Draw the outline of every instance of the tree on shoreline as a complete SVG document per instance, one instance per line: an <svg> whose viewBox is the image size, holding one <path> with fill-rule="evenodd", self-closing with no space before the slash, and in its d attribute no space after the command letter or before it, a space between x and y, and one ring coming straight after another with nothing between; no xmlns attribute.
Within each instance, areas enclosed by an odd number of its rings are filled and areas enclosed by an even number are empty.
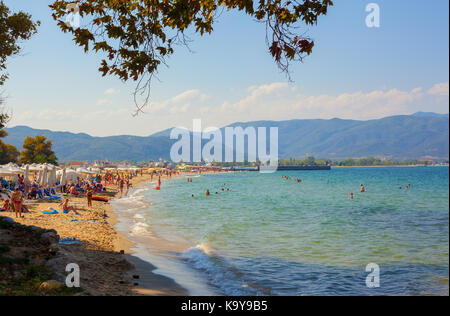
<svg viewBox="0 0 450 316"><path fill-rule="evenodd" d="M24 150L20 153L20 157L19 161L24 164L37 163L48 163L56 165L57 163L57 159L55 154L52 149L52 141L47 140L46 136L38 135L35 137L27 137L24 141L23 148Z"/></svg>
<svg viewBox="0 0 450 316"><path fill-rule="evenodd" d="M161 64L166 64L166 58L174 53L174 46L187 44L186 30L191 29L202 36L211 33L215 22L223 11L237 10L266 25L266 40L269 51L279 68L289 76L289 66L291 61L301 61L312 52L315 42L299 30L299 24L312 25L317 23L319 16L327 14L328 7L333 5L332 0L305 0L301 1L263 0L189 0L167 1L133 0L76 0L76 12L74 12L74 1L64 0L55 0L50 7L53 12L52 16L64 33L72 33L76 44L84 48L85 53L91 50L104 56L99 69L103 76L109 75L116 76L123 81L133 80L137 82L134 98L138 114L149 100L151 80ZM67 22L64 18L76 13L88 21L86 26L80 27ZM140 95L145 101L140 106L137 99ZM230 45L230 49L240 49Z"/></svg>

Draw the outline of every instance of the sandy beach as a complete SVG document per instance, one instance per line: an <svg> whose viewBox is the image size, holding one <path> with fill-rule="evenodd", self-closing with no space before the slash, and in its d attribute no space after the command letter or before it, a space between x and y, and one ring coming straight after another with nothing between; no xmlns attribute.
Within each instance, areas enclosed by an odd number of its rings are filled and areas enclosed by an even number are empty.
<svg viewBox="0 0 450 316"><path fill-rule="evenodd" d="M56 245L57 256L46 263L56 272L59 281L64 281L66 277L65 266L70 263L76 263L80 266L81 295L119 296L162 295L186 295L187 291L170 279L152 272L156 267L132 255L133 244L114 228L118 220L110 203L94 201L91 209L87 207L86 198L70 197L70 204L74 205L79 214L62 214L62 209L59 202L35 201L25 201L31 212L24 214L24 218L15 220L24 225L35 226L45 229L54 229L61 238L75 238L82 243L78 245ZM145 175L133 178L132 183L134 188L150 180L150 175ZM107 194L113 199L119 194L115 186L108 186ZM55 208L60 214L54 215L42 214L41 209ZM0 215L15 218L14 213L4 212Z"/></svg>

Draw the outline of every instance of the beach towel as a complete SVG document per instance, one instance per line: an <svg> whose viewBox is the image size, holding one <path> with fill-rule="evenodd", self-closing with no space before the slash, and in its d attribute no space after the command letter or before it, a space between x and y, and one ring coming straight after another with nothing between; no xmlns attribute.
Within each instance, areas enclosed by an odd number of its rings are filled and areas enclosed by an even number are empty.
<svg viewBox="0 0 450 316"><path fill-rule="evenodd" d="M97 221L93 221L83 220L79 220L75 219L71 221L73 222L77 222L90 223L97 223Z"/></svg>
<svg viewBox="0 0 450 316"><path fill-rule="evenodd" d="M51 215L55 214L59 214L60 213L56 210L52 208L49 209L40 211L45 214L51 214Z"/></svg>
<svg viewBox="0 0 450 316"><path fill-rule="evenodd" d="M68 245L81 244L81 242L77 240L75 239L77 238L64 238L59 240L59 244Z"/></svg>
<svg viewBox="0 0 450 316"><path fill-rule="evenodd" d="M1 220L12 222L15 222L15 220L9 217L5 217Z"/></svg>
<svg viewBox="0 0 450 316"><path fill-rule="evenodd" d="M50 200L59 200L62 198L60 197L53 196L51 197L45 197L45 199Z"/></svg>

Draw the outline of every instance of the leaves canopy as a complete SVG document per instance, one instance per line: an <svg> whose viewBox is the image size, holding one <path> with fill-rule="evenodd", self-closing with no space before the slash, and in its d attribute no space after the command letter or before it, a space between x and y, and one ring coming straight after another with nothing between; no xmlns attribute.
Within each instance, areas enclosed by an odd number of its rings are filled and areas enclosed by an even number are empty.
<svg viewBox="0 0 450 316"><path fill-rule="evenodd" d="M20 155L20 162L25 164L36 163L48 163L55 164L57 163L57 159L55 154L52 150L52 141L48 140L48 142L46 136L38 135L35 137L28 137L24 140L23 149Z"/></svg>
<svg viewBox="0 0 450 316"><path fill-rule="evenodd" d="M6 62L7 58L16 55L20 52L21 48L19 44L21 40L26 40L36 33L37 27L40 23L38 22L33 22L30 15L23 12L13 13L6 6L3 1L0 1L0 86L4 84L9 75L5 73L6 67Z"/></svg>
<svg viewBox="0 0 450 316"><path fill-rule="evenodd" d="M289 74L289 62L294 61L302 61L304 57L312 52L314 41L299 33L297 28L299 23L310 25L317 23L318 17L327 13L328 7L333 5L332 0L304 0L300 1L288 0L164 0L83 0L75 1L79 6L79 13L83 19L89 21L86 26L76 28L63 20L73 9L73 1L55 0L51 8L61 30L73 34L75 43L84 48L85 52L89 51L102 52L105 56L99 69L103 76L109 75L116 76L125 81L131 79L138 82L135 94L135 103L137 95L145 95L148 102L151 79L156 73L160 65L165 63L166 57L174 53L174 46L186 43L185 32L190 28L201 35L212 32L214 23L219 14L224 10L236 10L244 12L252 18L267 25L266 39L270 53L281 70ZM143 108L138 106L138 111Z"/></svg>

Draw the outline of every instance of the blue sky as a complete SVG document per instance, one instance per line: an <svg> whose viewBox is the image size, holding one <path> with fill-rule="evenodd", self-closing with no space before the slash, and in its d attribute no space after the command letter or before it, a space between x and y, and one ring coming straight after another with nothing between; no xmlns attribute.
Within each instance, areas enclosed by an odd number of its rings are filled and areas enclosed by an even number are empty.
<svg viewBox="0 0 450 316"><path fill-rule="evenodd" d="M154 81L151 102L145 113L136 118L132 117L134 105L131 94L135 83L124 83L114 78L103 78L98 71L100 57L93 54L86 54L72 42L71 36L60 31L51 17L48 0L3 0L11 9L27 11L42 23L38 34L31 40L23 44L23 55L12 58L8 64L10 78L2 89L14 117L9 126L26 125L36 128L88 133L97 136L127 134L146 135L175 126L192 127L192 119L201 117L204 126L219 126L238 121L320 118L372 119L392 115L429 111L448 113L449 49L449 2L445 0L434 0L430 2L411 0L364 1L360 0L335 1L327 16L320 18L318 26L305 28L300 25L316 43L313 53L303 63L292 65L292 83L279 71L268 52L265 41L265 27L243 14L236 12L224 12L219 18L211 35L200 37L191 33L193 54L181 46L168 61L169 68L161 67L158 81ZM367 28L365 6L371 2L377 3L381 10L381 28Z"/></svg>

